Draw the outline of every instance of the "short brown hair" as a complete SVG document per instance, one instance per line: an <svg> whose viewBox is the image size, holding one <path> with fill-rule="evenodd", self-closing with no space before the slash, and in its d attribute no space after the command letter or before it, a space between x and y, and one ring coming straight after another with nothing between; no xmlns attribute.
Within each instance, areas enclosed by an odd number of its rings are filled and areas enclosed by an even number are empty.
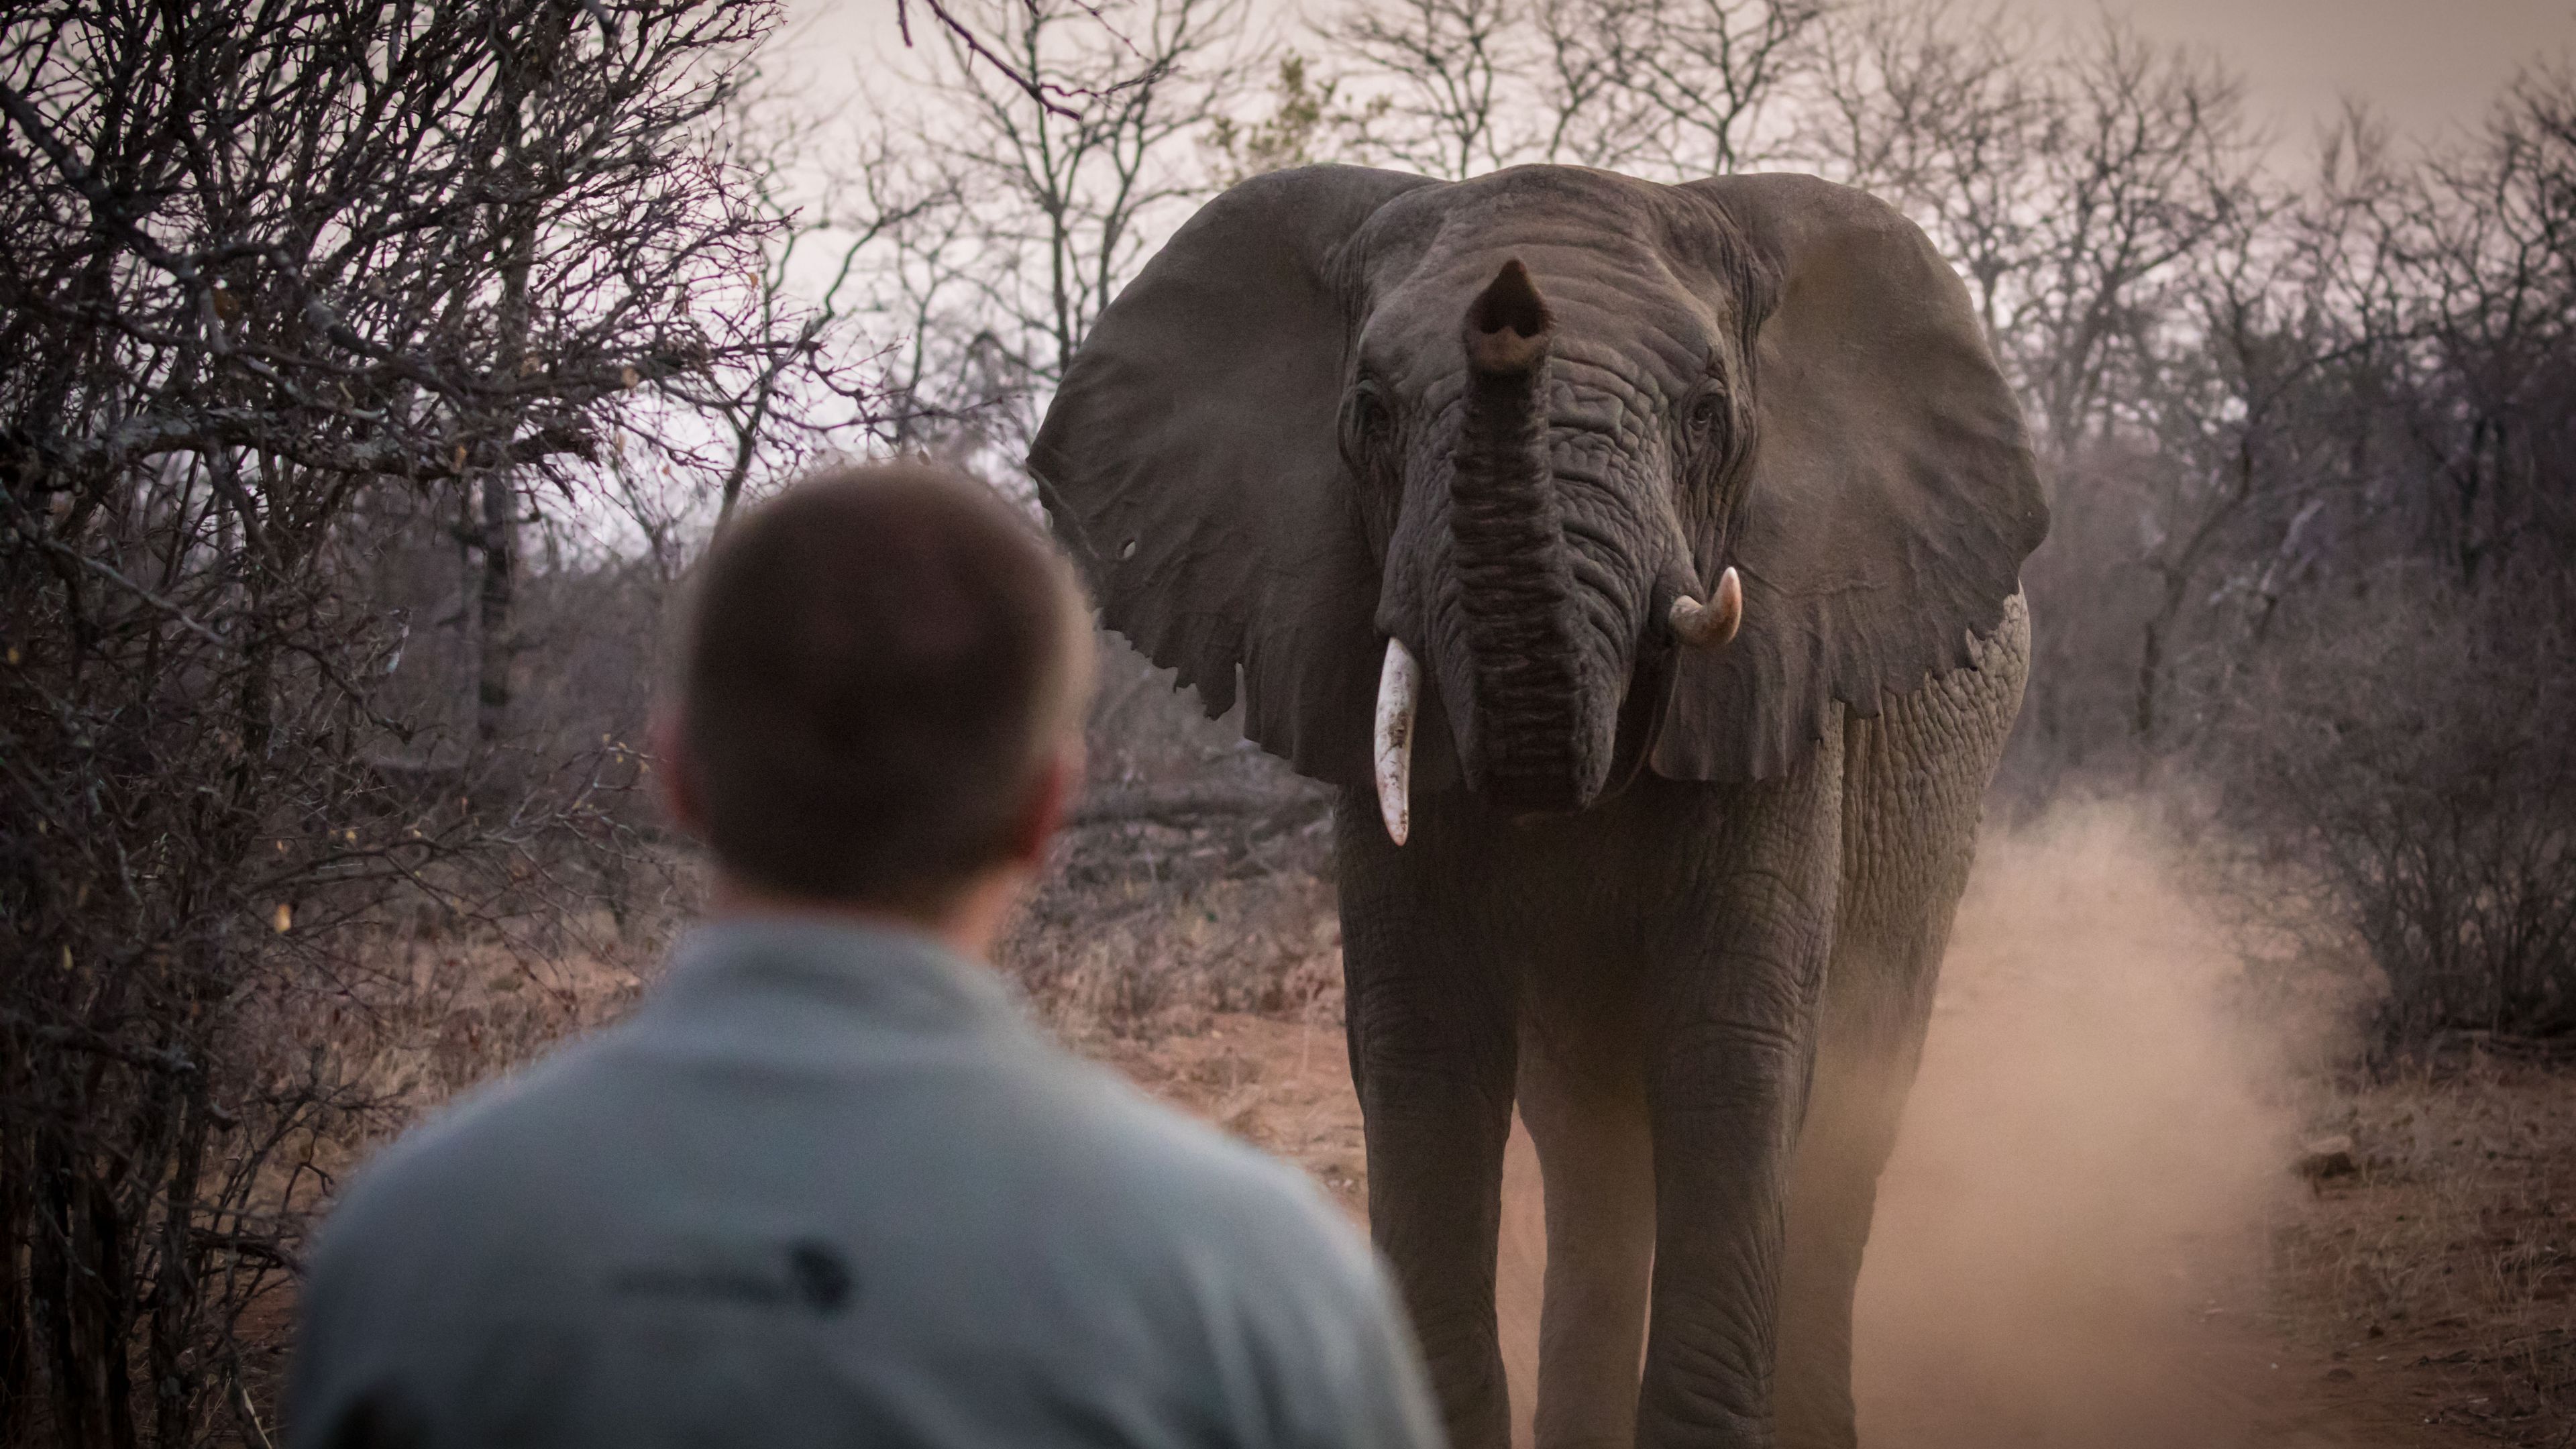
<svg viewBox="0 0 2576 1449"><path fill-rule="evenodd" d="M678 708L690 777L710 846L725 869L762 888L812 899L936 908L969 877L1006 857L1044 766L1079 723L1091 676L1089 613L1066 559L1026 515L966 476L919 462L837 468L796 484L728 529L701 564L681 650Z"/></svg>

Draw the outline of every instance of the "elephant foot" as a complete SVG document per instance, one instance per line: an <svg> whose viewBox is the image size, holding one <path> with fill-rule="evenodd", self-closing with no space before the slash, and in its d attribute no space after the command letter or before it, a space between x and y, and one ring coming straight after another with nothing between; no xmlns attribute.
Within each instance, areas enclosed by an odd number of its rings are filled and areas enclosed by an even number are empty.
<svg viewBox="0 0 2576 1449"><path fill-rule="evenodd" d="M1658 1425L1642 1426L1637 1441L1638 1449L1782 1449L1774 1427L1769 1421L1731 1414L1695 1415L1687 1419L1668 1419Z"/></svg>

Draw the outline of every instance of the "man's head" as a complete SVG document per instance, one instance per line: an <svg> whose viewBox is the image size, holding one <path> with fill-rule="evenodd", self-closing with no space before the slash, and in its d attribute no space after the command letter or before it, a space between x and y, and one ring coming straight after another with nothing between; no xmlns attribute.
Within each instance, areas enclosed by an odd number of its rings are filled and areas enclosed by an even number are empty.
<svg viewBox="0 0 2576 1449"><path fill-rule="evenodd" d="M837 468L796 485L731 527L701 565L679 652L676 685L663 722L672 809L711 846L730 888L807 905L862 908L939 919L982 883L1038 860L1071 788L1092 667L1088 612L1068 564L1032 522L979 483L923 463Z"/></svg>

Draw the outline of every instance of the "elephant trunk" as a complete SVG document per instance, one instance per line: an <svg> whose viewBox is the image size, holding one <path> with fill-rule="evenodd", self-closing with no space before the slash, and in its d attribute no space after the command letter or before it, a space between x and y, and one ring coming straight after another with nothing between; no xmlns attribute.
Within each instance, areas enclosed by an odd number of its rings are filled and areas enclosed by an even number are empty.
<svg viewBox="0 0 2576 1449"><path fill-rule="evenodd" d="M1511 808L1533 811L1579 810L1598 795L1609 773L1609 753L1582 687L1571 566L1549 455L1546 398L1554 322L1520 261L1509 261L1468 310L1463 338L1468 366L1461 424L1453 450L1450 505L1468 704L1458 722L1463 763L1480 789Z"/></svg>

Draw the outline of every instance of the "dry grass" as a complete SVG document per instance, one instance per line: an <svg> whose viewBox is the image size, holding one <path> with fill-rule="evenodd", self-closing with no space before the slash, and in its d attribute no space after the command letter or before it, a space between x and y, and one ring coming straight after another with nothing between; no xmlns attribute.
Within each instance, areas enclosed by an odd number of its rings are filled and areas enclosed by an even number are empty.
<svg viewBox="0 0 2576 1449"><path fill-rule="evenodd" d="M2526 1447L2576 1444L2576 1078L2565 1065L2473 1055L2467 1061L2339 1091L2323 1126L2354 1138L2357 1173L2321 1182L2303 1211L2276 1232L2274 1270L2284 1321L2296 1337L2330 1355L2356 1385L2373 1380L2382 1397L2418 1407L2424 1422L2469 1427L2497 1441Z"/></svg>
<svg viewBox="0 0 2576 1449"><path fill-rule="evenodd" d="M2099 807L1994 835L1959 923L1923 1076L1886 1184L1863 1297L1865 1431L1877 1444L2173 1449L2564 1444L2571 1388L2569 1207L2576 1196L2576 1079L2534 1068L2487 1064L2376 1086L2337 1085L2316 1073L2321 1025L2279 991L2243 992L2230 929L2210 914L2172 842L2132 812ZM1333 995L1284 1016L1206 1011L1193 1024L1096 1036L1082 1043L1142 1086L1305 1168L1357 1216L1366 1204L1365 1152ZM1499 1283L1507 1365L1526 1409L1544 1245L1533 1161L1518 1135L1508 1163ZM2300 1137L2334 1132L2356 1137L2362 1173L2307 1188L2291 1173Z"/></svg>
<svg viewBox="0 0 2576 1449"><path fill-rule="evenodd" d="M1285 812L1218 812L1170 823L1140 819L1091 823L1068 832L1038 889L996 955L1040 1013L1069 1042L1158 1037L1200 1031L1214 1012L1306 1015L1326 1001L1337 1019L1340 992L1339 927L1329 869L1330 820L1317 803L1293 794ZM1243 788L1247 801L1267 801L1277 782L1253 781Z"/></svg>
<svg viewBox="0 0 2576 1449"><path fill-rule="evenodd" d="M268 1071L322 1070L346 1099L363 1106L322 1117L257 1165L258 1200L296 1217L321 1208L370 1153L466 1091L517 1070L568 1038L618 1020L639 1000L677 923L677 900L668 892L651 896L653 907L464 919L433 903L390 908L329 990L296 994L267 1031L278 1059ZM253 1421L274 1424L291 1344L295 1289L284 1277L247 1304L233 1344ZM228 1158L220 1171L244 1170Z"/></svg>
<svg viewBox="0 0 2576 1449"><path fill-rule="evenodd" d="M2422 1164L2404 1171L2372 1150L2362 1176L2278 1198L2269 1272L2175 1275L2195 1304L2113 1305L2151 1339L2118 1356L2083 1352L2066 1382L2039 1396L2062 1410L2054 1445L2286 1445L2312 1449L2568 1444L2568 1164L2576 1161L2575 1083L2564 1073L2487 1069L2434 1082L2410 1081L2338 1095L2334 1123L2375 1143L2385 1125ZM1096 1041L1094 1051L1151 1091L1304 1168L1355 1217L1365 1218L1365 1150L1337 1021L1216 1012L1193 1033ZM1501 1282L1508 1366L1524 1409L1534 1361L1533 1318L1544 1247L1532 1157L1517 1132L1507 1170ZM1986 1444L2022 1442L2004 1420L1886 1382L1882 1363L1877 1442L1916 1444L1980 1423ZM2013 1412L2027 1415L2035 1399L2021 1394Z"/></svg>
<svg viewBox="0 0 2576 1449"><path fill-rule="evenodd" d="M1006 945L1002 958L1043 1017L1068 1041L1083 1043L1109 1038L1154 1038L1200 1031L1213 1013L1238 1011L1297 1017L1324 1004L1336 1021L1340 995L1339 936L1330 887L1318 877L1302 873L1268 878L1218 879L1172 889L1139 882L1092 894L1050 921L1022 925Z"/></svg>
<svg viewBox="0 0 2576 1449"><path fill-rule="evenodd" d="M2576 1391L2576 1076L2538 1064L2479 1058L2382 1084L2332 1083L2314 1074L2313 1028L2284 1029L2229 986L2224 930L2201 912L2167 842L2119 811L2097 811L1995 836L1962 917L1926 1076L1887 1195L1871 1321L1874 1434L1908 1421L1922 1443L2568 1446ZM1097 822L1071 834L1001 956L1040 1016L1073 1045L1309 1173L1357 1216L1366 1204L1365 1151L1343 1051L1338 934L1320 816L1259 824L1221 816L1183 823ZM369 1085L417 1113L626 1011L648 986L679 917L669 898L655 913L552 923L547 951L500 931L425 921L389 945L367 1001L321 1023ZM1527 1144L1515 1140L1502 1253L1511 1369L1528 1383L1543 1232ZM2288 1175L2288 1153L2302 1129L2353 1136L2360 1171L2306 1189ZM319 1155L336 1167L367 1148L354 1139Z"/></svg>

